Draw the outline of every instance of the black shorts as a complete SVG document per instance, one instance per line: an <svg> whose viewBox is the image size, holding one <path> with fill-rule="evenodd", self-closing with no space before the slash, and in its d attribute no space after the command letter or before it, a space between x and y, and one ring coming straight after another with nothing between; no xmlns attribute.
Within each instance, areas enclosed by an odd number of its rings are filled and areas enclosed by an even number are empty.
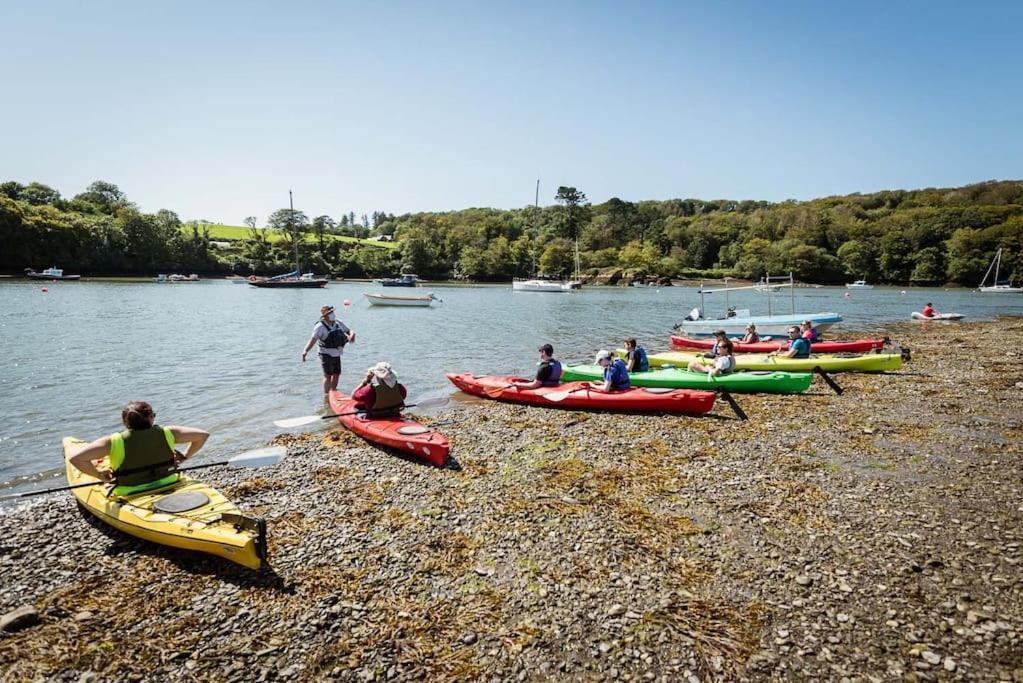
<svg viewBox="0 0 1023 683"><path fill-rule="evenodd" d="M319 354L320 359L323 372L326 375L339 375L341 372L341 357L337 355L337 357L324 354Z"/></svg>

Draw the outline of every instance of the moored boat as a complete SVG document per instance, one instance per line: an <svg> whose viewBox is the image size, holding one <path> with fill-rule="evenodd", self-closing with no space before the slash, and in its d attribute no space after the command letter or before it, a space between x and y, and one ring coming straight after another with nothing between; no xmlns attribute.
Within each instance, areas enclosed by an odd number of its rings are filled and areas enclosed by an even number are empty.
<svg viewBox="0 0 1023 683"><path fill-rule="evenodd" d="M812 381L812 374L807 372L795 373L776 371L732 372L728 374L715 376L705 373L691 372L683 368L663 368L642 372L629 373L630 383L635 386L644 387L708 390L715 391L724 389L736 393L779 393L784 394L801 393L808 389ZM603 369L597 365L564 366L562 377L563 381L601 381L603 377Z"/></svg>
<svg viewBox="0 0 1023 683"><path fill-rule="evenodd" d="M865 353L884 348L887 339L862 339L849 341L820 341L812 344L812 348L815 353ZM780 338L776 341L764 341L753 343L733 342L733 348L736 353L769 353L788 346L788 338ZM701 350L711 350L716 342L712 339L698 339L680 336L671 335L671 343L674 348Z"/></svg>
<svg viewBox="0 0 1023 683"><path fill-rule="evenodd" d="M1023 293L1023 287L1013 287L1011 281L999 281L1002 248L999 248L990 266L977 290L983 293ZM994 277L991 285L986 285L987 279L990 274L992 269L994 269Z"/></svg>
<svg viewBox="0 0 1023 683"><path fill-rule="evenodd" d="M440 300L431 293L426 296L400 296L371 293L365 293L364 295L371 305L380 306L421 307L430 307L434 301Z"/></svg>
<svg viewBox="0 0 1023 683"><path fill-rule="evenodd" d="M374 280L375 282L385 287L414 287L418 286L418 277L414 274L404 274L397 278L387 278Z"/></svg>
<svg viewBox="0 0 1023 683"><path fill-rule="evenodd" d="M632 388L620 391L604 392L594 387L589 382L568 382L555 386L532 389L518 389L513 385L518 382L528 382L528 379L512 376L475 375L471 373L448 373L447 377L459 389L475 396L508 402L558 408L602 410L629 412L658 412L676 414L703 414L712 410L716 399L715 392L677 389Z"/></svg>
<svg viewBox="0 0 1023 683"><path fill-rule="evenodd" d="M267 555L266 527L263 520L245 516L219 491L182 473L176 482L164 487L130 495L110 497L99 480L80 471L69 460L87 442L67 436L63 441L66 475L69 485L96 483L72 491L80 506L103 522L125 533L147 541L171 547L215 555L252 569L266 567Z"/></svg>
<svg viewBox="0 0 1023 683"><path fill-rule="evenodd" d="M74 281L79 280L81 276L77 274L64 274L63 270L55 267L51 267L39 272L30 269L25 269L25 273L28 278L37 280L60 281Z"/></svg>
<svg viewBox="0 0 1023 683"><path fill-rule="evenodd" d="M868 284L866 280L861 279L845 285L846 289L857 289L866 290L873 289L873 285Z"/></svg>
<svg viewBox="0 0 1023 683"><path fill-rule="evenodd" d="M322 288L327 285L328 280L324 278L315 278L311 273L303 275L298 271L293 272L268 278L251 278L247 281L250 285L261 288Z"/></svg>
<svg viewBox="0 0 1023 683"><path fill-rule="evenodd" d="M158 283L193 283L201 281L198 275L193 273L193 274L187 276L179 274L173 274L169 275L163 274L158 274L155 280Z"/></svg>
<svg viewBox="0 0 1023 683"><path fill-rule="evenodd" d="M349 396L335 389L329 395L330 406L341 424L368 441L404 452L442 468L446 464L450 447L447 438L441 433L412 420L400 416L392 417L368 418L363 414L355 414L355 401Z"/></svg>
<svg viewBox="0 0 1023 683"><path fill-rule="evenodd" d="M549 292L565 292L575 290L581 288L581 283L576 281L549 280L538 278L530 279L513 279L512 290L514 291Z"/></svg>

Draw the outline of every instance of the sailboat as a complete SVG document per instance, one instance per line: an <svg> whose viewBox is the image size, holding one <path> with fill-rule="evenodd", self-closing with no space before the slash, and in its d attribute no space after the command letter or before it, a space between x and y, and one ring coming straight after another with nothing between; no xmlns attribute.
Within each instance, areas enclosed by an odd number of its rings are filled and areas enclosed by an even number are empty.
<svg viewBox="0 0 1023 683"><path fill-rule="evenodd" d="M978 289L983 293L1023 293L1023 287L1012 287L1011 281L999 282L999 272L1002 253L1002 249L999 248ZM994 279L992 285L985 285L993 268L994 270Z"/></svg>
<svg viewBox="0 0 1023 683"><path fill-rule="evenodd" d="M513 278L512 291L559 292L563 292L581 289L582 283L579 277L580 262L578 244L578 236L575 240L575 271L573 280L554 280L537 275L532 278L527 279ZM535 205L538 210L539 178L537 184ZM533 272L536 273L536 263L534 254Z"/></svg>
<svg viewBox="0 0 1023 683"><path fill-rule="evenodd" d="M325 278L317 278L311 273L302 274L300 265L298 240L297 235L294 244L296 269L292 272L283 274L268 278L250 278L248 282L251 286L259 288L324 288L329 281ZM289 189L289 204L291 212L290 216L292 220L294 215L292 194Z"/></svg>

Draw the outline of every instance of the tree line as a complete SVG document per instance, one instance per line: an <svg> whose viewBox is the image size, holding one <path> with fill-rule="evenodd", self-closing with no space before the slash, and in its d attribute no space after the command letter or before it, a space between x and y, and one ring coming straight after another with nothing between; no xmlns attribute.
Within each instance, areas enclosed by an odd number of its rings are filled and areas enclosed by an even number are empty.
<svg viewBox="0 0 1023 683"><path fill-rule="evenodd" d="M149 273L160 270L217 273L283 272L294 267L293 239L300 240L303 269L352 277L414 272L424 277L495 281L541 274L561 277L574 271L574 246L578 243L581 271L588 276L625 273L626 277L738 277L752 279L791 272L802 281L830 283L861 277L873 282L978 285L996 250L1003 249L1002 276L1023 279L1023 181L991 181L962 187L888 191L782 202L684 199L630 202L615 198L593 205L579 188L559 186L552 205L505 210L485 208L397 215L379 211L357 220L354 213L309 219L304 212L280 209L267 218L267 226L289 235L289 240L272 241L250 216L248 237L219 249L200 222L183 223L172 210L143 214L114 184L98 181L68 200L43 183L0 183L0 268L10 271L53 264L90 273ZM400 248L388 250L331 239L333 234L363 237L371 234L392 236Z"/></svg>

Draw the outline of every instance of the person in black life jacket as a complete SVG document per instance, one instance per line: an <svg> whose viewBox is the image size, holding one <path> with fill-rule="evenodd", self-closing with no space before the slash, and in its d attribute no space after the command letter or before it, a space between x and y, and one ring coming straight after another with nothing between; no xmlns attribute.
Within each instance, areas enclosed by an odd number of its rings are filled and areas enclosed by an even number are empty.
<svg viewBox="0 0 1023 683"><path fill-rule="evenodd" d="M535 379L530 382L517 382L513 385L517 390L528 389L534 389L543 386L559 386L562 373L562 367L561 362L553 358L554 352L552 345L548 343L538 348L540 356L540 361Z"/></svg>
<svg viewBox="0 0 1023 683"><path fill-rule="evenodd" d="M399 382L390 364L386 362L380 362L368 369L366 376L352 394L356 410L366 410L366 416L371 418L396 416L401 413L407 394L406 388Z"/></svg>
<svg viewBox="0 0 1023 683"><path fill-rule="evenodd" d="M137 401L128 404L122 411L122 421L126 430L99 438L81 448L71 459L72 465L85 474L116 485L110 495L125 495L174 484L179 476L175 473L178 464L191 457L201 449L209 437L208 431L186 426L161 426L154 424L156 414L149 402ZM189 445L184 454L175 450L175 443ZM95 462L107 459L99 468Z"/></svg>
<svg viewBox="0 0 1023 683"><path fill-rule="evenodd" d="M319 345L318 351L324 376L323 383L323 389L325 394L337 389L341 373L341 358L345 344L355 342L355 332L351 330L343 323L337 319L332 306L322 306L321 311L321 317L314 326L311 336L302 352L301 357L304 363L309 350L315 345Z"/></svg>

